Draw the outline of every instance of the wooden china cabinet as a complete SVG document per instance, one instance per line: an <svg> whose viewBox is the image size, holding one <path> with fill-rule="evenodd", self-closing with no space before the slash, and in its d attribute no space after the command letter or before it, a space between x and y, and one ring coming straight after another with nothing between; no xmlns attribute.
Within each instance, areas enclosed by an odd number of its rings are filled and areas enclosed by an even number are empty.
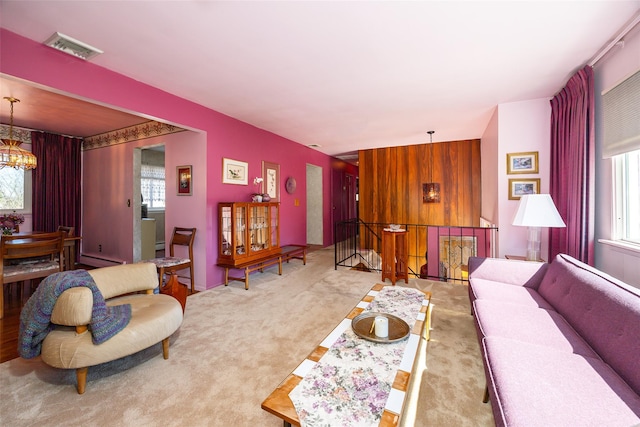
<svg viewBox="0 0 640 427"><path fill-rule="evenodd" d="M280 252L279 229L279 202L232 202L219 204L219 230L218 265L238 266Z"/></svg>

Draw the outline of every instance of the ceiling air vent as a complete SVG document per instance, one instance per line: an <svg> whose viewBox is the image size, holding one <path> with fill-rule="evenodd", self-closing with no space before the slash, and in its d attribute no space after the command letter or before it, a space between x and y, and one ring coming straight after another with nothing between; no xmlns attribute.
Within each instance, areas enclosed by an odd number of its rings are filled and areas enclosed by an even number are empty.
<svg viewBox="0 0 640 427"><path fill-rule="evenodd" d="M44 44L53 48L74 56L86 60L90 59L94 57L104 52L87 44L58 32L55 32Z"/></svg>

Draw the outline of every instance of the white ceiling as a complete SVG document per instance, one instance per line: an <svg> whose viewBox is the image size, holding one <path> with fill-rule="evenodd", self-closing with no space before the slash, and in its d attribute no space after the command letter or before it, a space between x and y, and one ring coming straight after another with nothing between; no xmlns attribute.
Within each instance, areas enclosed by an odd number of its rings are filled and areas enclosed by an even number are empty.
<svg viewBox="0 0 640 427"><path fill-rule="evenodd" d="M427 130L435 130L433 142L481 138L496 104L552 97L575 71L585 65L640 9L640 0L508 1L253 1L0 1L0 26L41 43L58 31L105 51L92 62L308 146L316 143L325 154L338 155L360 149L423 143L428 142ZM16 104L16 122L20 110Z"/></svg>

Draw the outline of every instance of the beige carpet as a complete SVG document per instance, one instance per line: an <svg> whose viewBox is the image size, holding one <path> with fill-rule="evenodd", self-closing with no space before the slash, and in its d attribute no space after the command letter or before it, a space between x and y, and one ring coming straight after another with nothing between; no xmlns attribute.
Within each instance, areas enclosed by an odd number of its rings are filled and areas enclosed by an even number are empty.
<svg viewBox="0 0 640 427"><path fill-rule="evenodd" d="M184 323L172 340L169 360L163 360L160 345L115 362L90 368L86 393L78 396L75 389L75 372L49 368L37 358L31 360L17 359L0 364L0 426L72 426L89 425L114 426L282 426L282 420L262 410L259 405L270 393L351 309L374 284L380 281L379 274L333 268L333 250L329 248L310 253L306 267L296 260L284 266L284 276L278 276L275 269L253 274L248 292L240 281L188 297ZM484 376L465 286L414 279L408 285L432 291L434 304L432 340L427 347L427 372L423 378L416 426L468 425L480 426L493 424L490 406L482 403Z"/></svg>

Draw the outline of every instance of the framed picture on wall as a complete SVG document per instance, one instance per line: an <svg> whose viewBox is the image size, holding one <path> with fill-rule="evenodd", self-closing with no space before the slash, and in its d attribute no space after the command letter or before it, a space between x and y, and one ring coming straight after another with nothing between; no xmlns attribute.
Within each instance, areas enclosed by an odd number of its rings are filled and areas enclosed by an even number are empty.
<svg viewBox="0 0 640 427"><path fill-rule="evenodd" d="M191 164L186 166L177 166L177 195L192 195L192 168Z"/></svg>
<svg viewBox="0 0 640 427"><path fill-rule="evenodd" d="M509 179L509 200L519 200L523 195L534 194L539 194L540 188L540 178L535 178L533 179Z"/></svg>
<svg viewBox="0 0 640 427"><path fill-rule="evenodd" d="M262 163L263 170L264 190L263 190L265 194L268 194L273 202L279 202L279 194L280 172L280 166L277 164L264 161Z"/></svg>
<svg viewBox="0 0 640 427"><path fill-rule="evenodd" d="M222 182L226 184L248 185L248 163L227 158L223 158L223 165L222 172L223 170Z"/></svg>
<svg viewBox="0 0 640 427"><path fill-rule="evenodd" d="M510 153L507 154L507 174L533 174L538 173L538 151L534 152Z"/></svg>

